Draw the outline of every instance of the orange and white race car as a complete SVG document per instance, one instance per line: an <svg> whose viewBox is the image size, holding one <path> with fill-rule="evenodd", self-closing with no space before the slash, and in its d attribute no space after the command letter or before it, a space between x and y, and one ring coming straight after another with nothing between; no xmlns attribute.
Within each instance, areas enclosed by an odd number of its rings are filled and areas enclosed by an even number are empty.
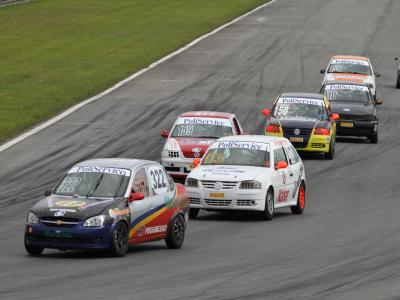
<svg viewBox="0 0 400 300"><path fill-rule="evenodd" d="M338 55L331 58L327 68L320 71L324 76L322 83L322 85L329 81L354 81L364 83L368 85L374 98L376 99L376 77L380 77L380 73L374 73L373 68L370 62L369 58L361 56L350 56Z"/></svg>

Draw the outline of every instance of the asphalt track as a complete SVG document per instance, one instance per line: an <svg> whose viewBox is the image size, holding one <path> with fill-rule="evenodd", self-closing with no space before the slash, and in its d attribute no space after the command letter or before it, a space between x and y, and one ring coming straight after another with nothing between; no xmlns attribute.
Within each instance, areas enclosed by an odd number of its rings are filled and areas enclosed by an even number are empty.
<svg viewBox="0 0 400 300"><path fill-rule="evenodd" d="M400 52L400 0L280 0L210 37L96 102L89 104L68 117L0 154L0 299L272 299L400 299L400 189L399 136L400 90L394 90L396 64L392 60ZM44 190L52 186L66 168L76 162L91 157L128 157L158 159L163 141L159 134L160 129L169 129L177 115L183 111L204 109L236 112L247 131L261 133L263 120L260 109L269 105L277 94L284 91L318 91L321 79L319 72L332 54L363 54L371 57L375 70L383 73L378 82L378 93L385 103L378 109L380 142L376 146L357 139L340 139L337 144L337 154L333 162L307 156L305 160L308 183L306 212L301 216L292 216L287 209L279 212L272 222L259 221L251 215L227 215L215 213L202 213L198 219L190 222L184 247L180 250L167 250L161 241L132 247L125 258L110 258L87 252L63 252L48 250L40 258L28 257L23 247L23 235L26 212L41 196Z"/></svg>

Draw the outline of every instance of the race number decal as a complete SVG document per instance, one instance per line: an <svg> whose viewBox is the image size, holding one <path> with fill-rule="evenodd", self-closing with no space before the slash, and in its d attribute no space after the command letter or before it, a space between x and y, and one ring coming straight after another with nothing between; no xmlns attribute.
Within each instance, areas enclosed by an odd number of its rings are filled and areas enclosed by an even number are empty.
<svg viewBox="0 0 400 300"><path fill-rule="evenodd" d="M190 125L179 125L177 128L177 136L189 136L193 134L193 125L189 124Z"/></svg>
<svg viewBox="0 0 400 300"><path fill-rule="evenodd" d="M163 171L160 167L156 166L153 166L148 169L149 171L150 176L151 180L151 185L153 189L156 194L162 194L166 193L168 189L167 184L167 179Z"/></svg>
<svg viewBox="0 0 400 300"><path fill-rule="evenodd" d="M279 116L286 116L288 112L289 108L289 106L287 105L281 105L277 107L277 110L276 115Z"/></svg>
<svg viewBox="0 0 400 300"><path fill-rule="evenodd" d="M62 185L57 191L63 193L74 193L75 191L76 186L81 182L82 178L80 177L69 176L67 177L66 177Z"/></svg>

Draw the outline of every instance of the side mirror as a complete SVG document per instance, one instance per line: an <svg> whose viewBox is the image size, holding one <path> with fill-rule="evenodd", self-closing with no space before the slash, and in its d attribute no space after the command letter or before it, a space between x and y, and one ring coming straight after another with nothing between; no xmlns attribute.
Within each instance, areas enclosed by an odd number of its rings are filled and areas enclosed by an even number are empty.
<svg viewBox="0 0 400 300"><path fill-rule="evenodd" d="M162 130L160 133L161 137L166 138L170 137L169 136L169 132L166 130Z"/></svg>
<svg viewBox="0 0 400 300"><path fill-rule="evenodd" d="M264 109L263 108L262 113L264 116L269 116L271 112L269 109Z"/></svg>
<svg viewBox="0 0 400 300"><path fill-rule="evenodd" d="M320 72L321 74L325 74L327 72L323 69L321 69Z"/></svg>
<svg viewBox="0 0 400 300"><path fill-rule="evenodd" d="M375 76L378 77L382 76L381 75L381 73L377 72L375 72Z"/></svg>
<svg viewBox="0 0 400 300"><path fill-rule="evenodd" d="M376 99L375 102L376 105L380 105L383 104L383 100L381 99Z"/></svg>
<svg viewBox="0 0 400 300"><path fill-rule="evenodd" d="M196 158L193 160L193 164L195 168L199 166L200 164L200 158Z"/></svg>
<svg viewBox="0 0 400 300"><path fill-rule="evenodd" d="M286 169L288 167L288 163L284 161L278 161L275 166L275 168L276 170L281 169Z"/></svg>
<svg viewBox="0 0 400 300"><path fill-rule="evenodd" d="M144 193L138 192L132 192L129 197L128 200L128 202L131 202L144 199L145 197Z"/></svg>
<svg viewBox="0 0 400 300"><path fill-rule="evenodd" d="M52 191L51 190L47 190L44 192L44 196L47 197L51 195Z"/></svg>
<svg viewBox="0 0 400 300"><path fill-rule="evenodd" d="M340 115L336 113L332 113L331 115L330 113L330 118L333 120L338 120L340 117Z"/></svg>

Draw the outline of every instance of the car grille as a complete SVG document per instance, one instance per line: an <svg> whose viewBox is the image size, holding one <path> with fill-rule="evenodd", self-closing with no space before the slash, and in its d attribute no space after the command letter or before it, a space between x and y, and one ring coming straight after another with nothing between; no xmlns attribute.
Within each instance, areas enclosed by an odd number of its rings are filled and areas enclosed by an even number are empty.
<svg viewBox="0 0 400 300"><path fill-rule="evenodd" d="M236 200L237 207L238 206L253 206L253 200Z"/></svg>
<svg viewBox="0 0 400 300"><path fill-rule="evenodd" d="M339 120L345 120L362 121L370 121L374 120L374 116L372 115L354 115L344 114L340 114L340 116Z"/></svg>
<svg viewBox="0 0 400 300"><path fill-rule="evenodd" d="M222 184L222 189L225 190L234 189L236 186L238 182L221 181L220 183ZM215 189L215 184L219 181L208 181L202 180L204 181L201 181L202 186L207 189Z"/></svg>
<svg viewBox="0 0 400 300"><path fill-rule="evenodd" d="M59 217L42 217L41 222L45 225L49 227L68 228L70 228L76 226L78 223L79 225L79 219L75 218Z"/></svg>
<svg viewBox="0 0 400 300"><path fill-rule="evenodd" d="M178 158L179 156L179 151L168 150L168 157L173 158Z"/></svg>
<svg viewBox="0 0 400 300"><path fill-rule="evenodd" d="M190 198L190 204L200 204L200 199L198 198Z"/></svg>
<svg viewBox="0 0 400 300"><path fill-rule="evenodd" d="M290 140L290 137L301 137L303 138L303 142L291 142L295 148L305 148L307 145L313 129L307 129L295 127L284 127L283 130L284 137ZM300 131L299 135L295 135L294 132L295 128L296 130L297 128L301 130Z"/></svg>
<svg viewBox="0 0 400 300"><path fill-rule="evenodd" d="M218 206L225 207L230 205L232 201L233 200L217 199L204 199L204 200L207 205L214 206Z"/></svg>

